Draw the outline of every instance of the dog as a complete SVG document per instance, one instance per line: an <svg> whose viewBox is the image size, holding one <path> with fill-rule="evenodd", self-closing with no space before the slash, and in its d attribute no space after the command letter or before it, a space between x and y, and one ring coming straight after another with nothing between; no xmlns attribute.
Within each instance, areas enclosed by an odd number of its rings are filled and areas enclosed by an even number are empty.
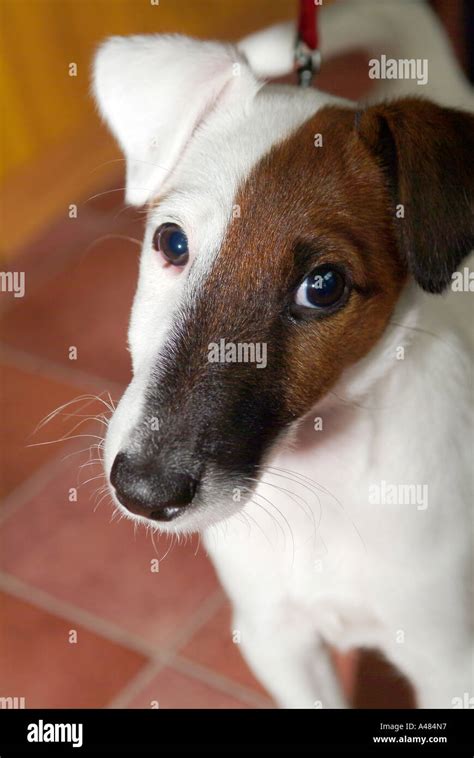
<svg viewBox="0 0 474 758"><path fill-rule="evenodd" d="M470 561L472 556L471 403L469 386L472 344L468 257L474 246L474 126L472 90L458 68L438 21L424 2L338 2L320 11L323 59L358 46L403 66L412 59L428 62L426 81L380 75L376 94L363 107L314 89L267 82L292 70L295 29L284 23L230 45L176 35L112 37L99 48L94 63L93 90L101 114L122 147L126 160L126 202L147 207L147 221L129 333L133 378L109 423L104 465L115 505L132 519L178 535L199 532L234 607L233 628L239 632L243 657L277 703L282 708L343 708L348 706L331 664L330 649L376 648L411 681L419 708L452 708L472 691L473 624Z"/></svg>

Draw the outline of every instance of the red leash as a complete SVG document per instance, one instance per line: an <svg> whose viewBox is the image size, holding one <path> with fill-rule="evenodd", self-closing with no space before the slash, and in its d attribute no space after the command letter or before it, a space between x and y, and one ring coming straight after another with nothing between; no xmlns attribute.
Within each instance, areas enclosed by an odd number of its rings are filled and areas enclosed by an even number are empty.
<svg viewBox="0 0 474 758"><path fill-rule="evenodd" d="M300 8L298 24L298 38L304 42L308 48L314 51L318 46L317 12L319 6L314 3L314 0L300 0Z"/></svg>
<svg viewBox="0 0 474 758"><path fill-rule="evenodd" d="M318 47L319 43L317 19L317 13L320 6L317 0L300 0L300 5L297 37L295 49L295 62L299 85L306 87L311 85L314 75L319 71L320 65L320 53Z"/></svg>

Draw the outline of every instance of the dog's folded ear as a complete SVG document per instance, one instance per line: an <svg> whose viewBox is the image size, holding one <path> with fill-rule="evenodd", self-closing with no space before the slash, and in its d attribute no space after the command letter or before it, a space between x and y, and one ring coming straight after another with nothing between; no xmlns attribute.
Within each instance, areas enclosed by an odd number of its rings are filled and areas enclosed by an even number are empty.
<svg viewBox="0 0 474 758"><path fill-rule="evenodd" d="M257 91L260 85L254 77L244 59L234 45L200 41L178 35L148 35L110 38L99 49L95 57L93 77L93 91L101 113L125 153L127 169L126 186L126 201L134 205L141 205L158 193L178 162L194 131L217 105L224 106L231 98L239 97L244 106L246 99Z"/></svg>
<svg viewBox="0 0 474 758"><path fill-rule="evenodd" d="M474 116L466 112L442 107L413 97L374 106L357 115L355 128L383 170L392 196L394 218L400 251L412 275L421 287L429 292L440 293L448 285L455 270L474 247Z"/></svg>

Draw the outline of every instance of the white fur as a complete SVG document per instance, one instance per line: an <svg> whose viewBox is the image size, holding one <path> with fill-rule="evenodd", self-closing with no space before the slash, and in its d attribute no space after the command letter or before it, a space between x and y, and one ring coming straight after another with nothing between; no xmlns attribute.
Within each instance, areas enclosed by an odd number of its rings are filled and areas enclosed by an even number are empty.
<svg viewBox="0 0 474 758"><path fill-rule="evenodd" d="M176 34L125 37L112 37L103 44L97 53L94 72L94 92L102 114L117 138L127 158L127 187L126 198L129 203L140 205L163 191L166 180L183 154L192 134L218 102L223 108L228 101L237 100L242 103L255 92L258 85L248 66L241 65L241 59L235 47L214 42L199 42Z"/></svg>
<svg viewBox="0 0 474 758"><path fill-rule="evenodd" d="M466 299L452 294L445 298L426 296L412 284L407 288L383 338L363 361L346 373L331 393L278 445L250 503L216 527L184 516L179 519L180 530L205 530L205 543L234 606L233 629L240 630L243 652L253 670L281 706L289 707L345 707L345 702L328 657L327 644L343 649L368 645L377 647L413 681L420 707L452 707L453 699L472 692L472 635L467 568L471 554L471 528L469 462L470 444L469 347L458 326ZM177 310L207 274L231 218L236 189L262 155L332 98L315 91L262 85L233 47L176 37L112 39L98 52L94 87L101 110L127 155L127 199L138 203L165 192L164 201L150 212L129 336L135 375L111 422L106 445L107 472L139 415L151 372ZM387 54L403 55L430 58L430 85L425 94L448 104L468 106L473 100L430 11L416 4L338 3L321 12L323 51L328 56L362 43ZM246 40L239 45L258 76L284 73L291 65L292 30L286 25ZM187 229L194 266L188 279L162 267L150 245L155 226L171 219ZM424 511L413 505L372 505L369 500L369 487L383 480L394 483L428 483L429 501ZM406 94L408 82L392 82L392 94ZM323 418L324 432L315 432L312 425L316 416ZM406 359L396 360L396 350L403 345ZM237 61L238 76L228 72Z"/></svg>

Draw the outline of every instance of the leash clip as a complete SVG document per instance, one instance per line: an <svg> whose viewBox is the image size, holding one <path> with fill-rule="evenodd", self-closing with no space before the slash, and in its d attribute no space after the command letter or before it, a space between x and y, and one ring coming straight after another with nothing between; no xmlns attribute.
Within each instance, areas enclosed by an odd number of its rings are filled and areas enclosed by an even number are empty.
<svg viewBox="0 0 474 758"><path fill-rule="evenodd" d="M313 81L315 75L319 72L321 65L321 55L319 49L312 50L299 36L296 41L294 57L298 81L298 85L302 87L310 87Z"/></svg>

